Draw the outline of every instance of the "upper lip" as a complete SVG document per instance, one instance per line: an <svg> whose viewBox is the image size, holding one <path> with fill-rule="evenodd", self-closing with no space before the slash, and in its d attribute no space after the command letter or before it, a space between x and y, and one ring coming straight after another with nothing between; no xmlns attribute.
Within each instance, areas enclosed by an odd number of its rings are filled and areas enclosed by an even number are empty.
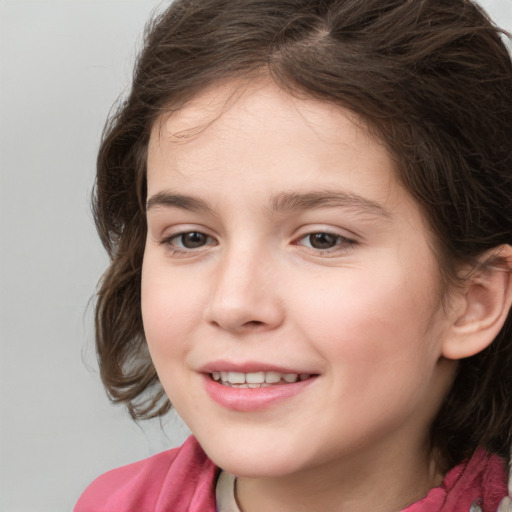
<svg viewBox="0 0 512 512"><path fill-rule="evenodd" d="M265 362L247 361L249 362L232 362L224 360L208 362L197 370L202 373L223 372L236 372L243 373L266 372L272 371L285 374L317 374L309 370L300 369L292 367L286 367Z"/></svg>

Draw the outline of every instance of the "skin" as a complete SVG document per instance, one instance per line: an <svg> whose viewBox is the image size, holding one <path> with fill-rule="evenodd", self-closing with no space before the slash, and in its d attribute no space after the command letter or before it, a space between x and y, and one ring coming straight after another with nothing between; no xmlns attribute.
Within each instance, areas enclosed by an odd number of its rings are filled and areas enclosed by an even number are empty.
<svg viewBox="0 0 512 512"><path fill-rule="evenodd" d="M428 448L428 429L452 381L456 363L443 357L443 346L449 342L454 319L446 300L441 304L439 272L432 248L432 237L416 202L398 182L389 153L378 141L370 137L352 112L314 100L293 98L270 83L249 86L223 85L207 90L171 116L162 117L153 128L148 151L148 232L142 275L142 311L147 342L160 380L174 406L215 464L238 476L237 499L243 512L286 510L396 511L421 498L442 479ZM301 392L258 411L232 411L218 404L205 391L203 367L221 359L237 365L249 362L278 365L317 376ZM306 193L302 201L289 200ZM183 233L204 233L184 238Z"/></svg>

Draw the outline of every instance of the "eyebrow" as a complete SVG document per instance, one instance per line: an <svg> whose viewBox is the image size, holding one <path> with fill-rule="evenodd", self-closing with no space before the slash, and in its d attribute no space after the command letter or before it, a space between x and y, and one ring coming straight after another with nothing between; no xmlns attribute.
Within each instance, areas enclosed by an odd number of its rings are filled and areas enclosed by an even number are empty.
<svg viewBox="0 0 512 512"><path fill-rule="evenodd" d="M160 192L150 197L147 202L146 207L146 212L160 207L172 207L190 211L212 213L213 210L206 201L196 197L167 192Z"/></svg>
<svg viewBox="0 0 512 512"><path fill-rule="evenodd" d="M346 192L319 191L306 193L290 192L285 192L272 196L269 202L271 212L284 212L298 210L341 207L354 209L364 213L386 218L392 218L391 213L378 203L367 199L356 194ZM197 197L163 191L152 196L147 200L146 210L149 211L161 207L172 207L194 212L213 213L213 209L206 201Z"/></svg>
<svg viewBox="0 0 512 512"><path fill-rule="evenodd" d="M347 192L322 191L303 193L289 192L281 193L271 198L271 209L274 211L288 211L310 209L326 207L337 207L350 208L381 217L390 218L392 217L391 213L378 203L365 198L356 194Z"/></svg>

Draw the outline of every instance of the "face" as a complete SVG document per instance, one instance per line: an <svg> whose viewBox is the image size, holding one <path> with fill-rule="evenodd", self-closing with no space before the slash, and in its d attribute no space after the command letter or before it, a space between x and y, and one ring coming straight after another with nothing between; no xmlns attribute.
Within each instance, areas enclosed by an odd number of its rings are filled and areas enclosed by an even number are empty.
<svg viewBox="0 0 512 512"><path fill-rule="evenodd" d="M354 115L338 107L313 100L293 98L275 86L264 84L240 90L218 87L205 92L177 112L156 122L150 139L148 162L148 231L142 275L142 311L147 342L160 379L172 403L215 463L238 476L275 476L322 468L355 459L390 457L397 453L415 453L424 448L429 426L453 375L441 360L442 344L450 328L440 303L438 270L431 246L431 237L418 206L396 179L392 160L383 145L370 137Z"/></svg>

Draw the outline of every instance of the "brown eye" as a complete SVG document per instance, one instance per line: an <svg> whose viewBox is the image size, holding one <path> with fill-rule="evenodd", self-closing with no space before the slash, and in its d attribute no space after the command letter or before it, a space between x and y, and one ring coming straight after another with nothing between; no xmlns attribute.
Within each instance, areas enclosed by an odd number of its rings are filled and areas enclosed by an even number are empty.
<svg viewBox="0 0 512 512"><path fill-rule="evenodd" d="M179 246L186 249L192 249L199 248L207 244L209 240L209 237L203 233L197 232L186 232L188 233L183 233L174 238L174 242Z"/></svg>
<svg viewBox="0 0 512 512"><path fill-rule="evenodd" d="M196 231L190 231L186 232L182 232L165 238L161 240L160 244L167 247L174 254L191 252L204 247L216 245L217 241L212 237L204 233Z"/></svg>
<svg viewBox="0 0 512 512"><path fill-rule="evenodd" d="M334 247L340 243L341 236L328 233L313 233L308 236L308 245L314 249L325 250L330 249Z"/></svg>
<svg viewBox="0 0 512 512"><path fill-rule="evenodd" d="M320 256L340 256L345 254L357 245L356 241L339 234L330 232L313 232L306 234L296 241L295 244L302 246L309 251L309 253Z"/></svg>

